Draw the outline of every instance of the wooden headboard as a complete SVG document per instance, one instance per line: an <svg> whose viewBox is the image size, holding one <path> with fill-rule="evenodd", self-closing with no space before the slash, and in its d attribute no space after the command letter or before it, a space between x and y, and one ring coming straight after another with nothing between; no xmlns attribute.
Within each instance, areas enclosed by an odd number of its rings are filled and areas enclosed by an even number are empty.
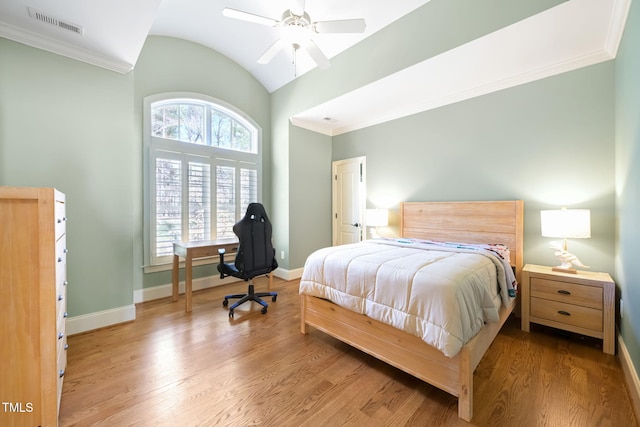
<svg viewBox="0 0 640 427"><path fill-rule="evenodd" d="M511 255L511 264L515 267L516 277L520 281L520 273L523 267L523 201L483 201L461 202L405 202L400 204L400 237L471 243L502 243L509 247Z"/></svg>

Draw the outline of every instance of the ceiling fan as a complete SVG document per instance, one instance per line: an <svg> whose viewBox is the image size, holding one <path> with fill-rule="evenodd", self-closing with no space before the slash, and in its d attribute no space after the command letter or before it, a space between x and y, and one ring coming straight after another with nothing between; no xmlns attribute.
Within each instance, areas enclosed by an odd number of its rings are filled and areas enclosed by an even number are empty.
<svg viewBox="0 0 640 427"><path fill-rule="evenodd" d="M329 60L312 38L315 33L360 33L364 32L366 24L364 19L349 19L313 22L304 9L306 0L293 0L289 9L284 11L280 20L277 20L230 8L223 9L224 16L281 29L281 37L258 59L258 63L267 64L285 47L292 47L295 61L295 54L299 48L304 48L321 70L330 67Z"/></svg>

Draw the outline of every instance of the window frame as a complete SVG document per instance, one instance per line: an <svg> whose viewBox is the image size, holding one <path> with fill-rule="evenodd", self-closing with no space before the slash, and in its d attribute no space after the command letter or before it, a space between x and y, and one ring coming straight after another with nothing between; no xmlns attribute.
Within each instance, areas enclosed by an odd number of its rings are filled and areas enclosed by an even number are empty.
<svg viewBox="0 0 640 427"><path fill-rule="evenodd" d="M203 94L188 92L169 92L146 96L143 101L143 187L144 199L143 242L144 272L169 270L172 265L172 256L156 256L156 207L155 198L156 170L155 166L157 157L181 160L183 165L188 165L191 158L210 165L210 173L212 177L210 189L211 216L212 220L209 239L215 240L217 231L215 222L217 206L217 190L214 177L218 166L235 166L238 178L242 168L256 171L257 182L256 195L258 201L262 200L262 129L251 117L230 104L216 98ZM172 100L176 103L184 102L205 104L205 142L210 137L211 109L220 111L243 125L251 132L256 152L237 151L232 149L153 136L152 131L152 105L159 103L171 103ZM236 179L236 204L235 221L239 220L244 213L241 209L240 179ZM182 241L188 240L188 230L182 229ZM181 192L183 198L187 196L187 187L183 184ZM182 216L182 223L189 221Z"/></svg>

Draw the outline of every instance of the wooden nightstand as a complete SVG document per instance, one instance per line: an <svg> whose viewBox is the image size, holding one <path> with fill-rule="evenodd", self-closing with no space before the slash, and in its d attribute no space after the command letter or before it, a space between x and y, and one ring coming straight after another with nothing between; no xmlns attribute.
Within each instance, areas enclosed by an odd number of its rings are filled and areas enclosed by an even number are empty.
<svg viewBox="0 0 640 427"><path fill-rule="evenodd" d="M615 355L615 284L607 273L583 271L573 274L554 271L550 267L527 264L522 271L521 296L521 330L529 332L531 322L602 339L603 339L603 352Z"/></svg>

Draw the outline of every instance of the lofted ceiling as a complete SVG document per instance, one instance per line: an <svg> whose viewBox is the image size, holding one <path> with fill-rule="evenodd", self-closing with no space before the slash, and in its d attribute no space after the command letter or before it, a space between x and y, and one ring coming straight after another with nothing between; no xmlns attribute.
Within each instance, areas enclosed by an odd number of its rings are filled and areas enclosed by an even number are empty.
<svg viewBox="0 0 640 427"><path fill-rule="evenodd" d="M282 51L268 64L258 64L257 60L280 36L279 29L225 17L221 11L227 7L278 20L282 17L283 12L303 0L90 0L1 0L0 5L0 37L6 38L125 74L133 69L147 35L159 35L175 37L195 42L211 48L230 58L248 70L270 93L317 66L303 50L297 53L295 67L292 61L292 52L287 49ZM365 33L351 34L317 34L312 38L329 59L429 1L425 0L399 0L391 2L384 0L307 0L304 10L316 21L364 18L366 22Z"/></svg>
<svg viewBox="0 0 640 427"><path fill-rule="evenodd" d="M333 99L293 115L290 120L295 125L329 135L336 135L578 68L615 58L631 0L570 0L548 10ZM251 73L270 93L317 66L305 52L298 52L293 63L291 50L282 50L266 65L256 61L280 36L276 28L224 17L221 10L227 7L278 20L284 11L300 0L90 0L1 0L0 5L0 36L18 42L122 73L133 70L147 35L172 36L202 44L230 58ZM305 9L313 21L365 18L366 32L359 34L317 34L312 38L329 59L424 4L430 0L307 0Z"/></svg>

